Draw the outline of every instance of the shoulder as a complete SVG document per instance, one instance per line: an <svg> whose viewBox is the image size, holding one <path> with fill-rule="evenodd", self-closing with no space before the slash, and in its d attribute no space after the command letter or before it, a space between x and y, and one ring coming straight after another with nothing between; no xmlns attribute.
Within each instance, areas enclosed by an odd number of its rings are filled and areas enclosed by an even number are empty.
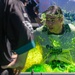
<svg viewBox="0 0 75 75"><path fill-rule="evenodd" d="M39 27L32 31L34 32L31 32L35 34L34 35L42 33L43 27L45 26L40 26L42 27Z"/></svg>
<svg viewBox="0 0 75 75"><path fill-rule="evenodd" d="M18 0L9 0L8 4L10 5L14 5L22 7L24 7L24 3L23 5L22 1Z"/></svg>
<svg viewBox="0 0 75 75"><path fill-rule="evenodd" d="M70 28L70 30L75 32L75 25L74 25L70 23L71 24L68 24Z"/></svg>
<svg viewBox="0 0 75 75"><path fill-rule="evenodd" d="M9 8L11 13L14 12L17 14L19 14L25 12L24 5L20 0L8 0L12 2L9 2Z"/></svg>
<svg viewBox="0 0 75 75"><path fill-rule="evenodd" d="M66 24L64 24L64 31L69 32L74 32L75 30L75 25L74 25L70 23Z"/></svg>
<svg viewBox="0 0 75 75"><path fill-rule="evenodd" d="M44 27L44 25L35 29L38 31L42 31Z"/></svg>

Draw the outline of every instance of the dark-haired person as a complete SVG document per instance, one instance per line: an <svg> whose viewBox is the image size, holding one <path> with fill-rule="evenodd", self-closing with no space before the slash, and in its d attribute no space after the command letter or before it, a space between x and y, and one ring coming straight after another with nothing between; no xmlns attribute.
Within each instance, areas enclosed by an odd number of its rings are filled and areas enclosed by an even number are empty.
<svg viewBox="0 0 75 75"><path fill-rule="evenodd" d="M24 6L26 6L28 1L26 0L0 0L0 75L17 75L19 74L21 70L24 66L26 59L28 51L29 50L35 47L35 44L33 38L33 32L32 34L33 29L31 23L30 24L28 16L24 8ZM9 41L9 45L7 44L8 42L6 41ZM18 61L21 64L17 64ZM14 71L12 70L15 69Z"/></svg>
<svg viewBox="0 0 75 75"><path fill-rule="evenodd" d="M38 23L36 26L36 24L34 25L32 24L34 29L35 29L41 24L39 16L38 17L39 11L39 0L27 0L29 1L26 7L25 8L30 19L31 23Z"/></svg>
<svg viewBox="0 0 75 75"><path fill-rule="evenodd" d="M42 15L41 17L43 24L43 25L35 30L34 30L33 34L34 32L34 34L36 45L38 44L42 47L43 53L42 53L44 60L43 62L48 63L48 64L53 61L61 61L59 62L63 61L61 62L71 63L71 64L75 63L74 55L75 53L75 41L74 43L75 39L75 25L69 24L64 24L64 18L63 13L60 7L59 7L55 5L54 6L50 6Z"/></svg>
<svg viewBox="0 0 75 75"><path fill-rule="evenodd" d="M28 0L28 3L26 7L27 12L32 23L33 21L34 23L36 16L37 18L37 16L34 11L35 8L39 6L38 5L36 1L35 3L36 0Z"/></svg>

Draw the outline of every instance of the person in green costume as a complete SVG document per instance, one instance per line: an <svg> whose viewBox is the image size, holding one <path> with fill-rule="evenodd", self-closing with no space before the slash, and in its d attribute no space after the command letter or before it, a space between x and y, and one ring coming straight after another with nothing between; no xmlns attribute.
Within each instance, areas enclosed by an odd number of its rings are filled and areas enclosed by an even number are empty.
<svg viewBox="0 0 75 75"><path fill-rule="evenodd" d="M43 53L42 52L43 58L43 62L47 63L47 64L53 61L58 61L74 64L75 62L75 26L71 24L65 24L64 21L64 16L62 11L61 8L55 5L52 6L50 6L45 12L44 11L41 17L43 25L35 30L33 31L35 39L36 45L38 44L42 47Z"/></svg>

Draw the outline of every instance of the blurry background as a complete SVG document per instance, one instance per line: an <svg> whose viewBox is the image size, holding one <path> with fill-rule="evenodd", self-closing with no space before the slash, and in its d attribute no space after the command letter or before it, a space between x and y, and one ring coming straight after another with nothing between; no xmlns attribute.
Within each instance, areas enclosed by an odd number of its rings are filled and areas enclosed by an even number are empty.
<svg viewBox="0 0 75 75"><path fill-rule="evenodd" d="M75 0L39 0L40 2L40 6L39 4L40 8L40 12L42 12L46 10L49 6L55 4L68 11L74 11L75 13Z"/></svg>

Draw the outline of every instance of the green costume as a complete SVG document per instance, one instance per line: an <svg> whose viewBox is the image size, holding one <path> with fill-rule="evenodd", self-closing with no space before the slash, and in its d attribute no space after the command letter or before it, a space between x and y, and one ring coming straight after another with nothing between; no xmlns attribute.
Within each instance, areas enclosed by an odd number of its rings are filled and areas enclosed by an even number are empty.
<svg viewBox="0 0 75 75"><path fill-rule="evenodd" d="M48 29L44 26L37 28L34 32L35 42L39 44L42 48L43 50L43 54L44 62L48 63L54 60L57 60L62 61L68 63L74 63L75 61L75 33L71 31L69 25L68 24L64 24L63 27L62 33L60 34L56 34L50 33Z"/></svg>

